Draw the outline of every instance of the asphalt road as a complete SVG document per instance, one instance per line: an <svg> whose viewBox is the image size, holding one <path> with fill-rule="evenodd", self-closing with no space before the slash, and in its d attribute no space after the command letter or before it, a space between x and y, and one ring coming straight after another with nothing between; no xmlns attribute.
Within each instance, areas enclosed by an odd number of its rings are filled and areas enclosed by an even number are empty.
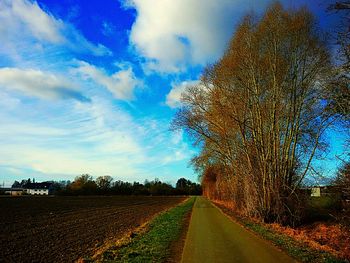
<svg viewBox="0 0 350 263"><path fill-rule="evenodd" d="M248 262L257 263L274 263L287 263L296 261L284 253L280 251L271 244L248 231L230 219L203 197L197 197L192 213L190 224L185 243L182 259L182 263L190 263L194 262L199 263L212 263L229 262L244 263Z"/></svg>

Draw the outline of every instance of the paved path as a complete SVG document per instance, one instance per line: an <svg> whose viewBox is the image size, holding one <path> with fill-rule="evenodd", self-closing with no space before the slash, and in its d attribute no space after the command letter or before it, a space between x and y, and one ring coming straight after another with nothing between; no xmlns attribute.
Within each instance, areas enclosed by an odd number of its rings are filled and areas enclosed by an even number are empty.
<svg viewBox="0 0 350 263"><path fill-rule="evenodd" d="M192 262L201 263L216 263L227 262L244 263L242 262L263 263L285 263L296 262L287 255L277 249L266 241L258 237L231 220L218 209L203 197L197 197L193 210L190 224L186 239L182 260L183 263L188 263Z"/></svg>

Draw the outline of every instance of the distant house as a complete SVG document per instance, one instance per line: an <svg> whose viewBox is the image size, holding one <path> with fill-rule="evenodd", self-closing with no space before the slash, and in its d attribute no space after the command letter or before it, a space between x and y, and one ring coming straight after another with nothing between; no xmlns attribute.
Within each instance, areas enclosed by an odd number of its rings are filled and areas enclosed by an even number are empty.
<svg viewBox="0 0 350 263"><path fill-rule="evenodd" d="M33 195L49 195L49 194L51 190L52 183L48 182L43 182L41 183L27 183L24 187L24 191L26 194Z"/></svg>
<svg viewBox="0 0 350 263"><path fill-rule="evenodd" d="M23 194L23 190L25 189L22 188L3 188L1 189L5 194L14 196L18 196Z"/></svg>
<svg viewBox="0 0 350 263"><path fill-rule="evenodd" d="M333 186L329 186L330 185L326 186L315 186L308 188L311 189L311 196L313 197L317 197L331 195L338 194L341 192L339 188L340 187Z"/></svg>
<svg viewBox="0 0 350 263"><path fill-rule="evenodd" d="M53 183L51 182L44 182L40 183L27 183L18 187L4 188L0 188L0 192L6 195L16 196L25 195L47 195L51 194L52 190Z"/></svg>
<svg viewBox="0 0 350 263"><path fill-rule="evenodd" d="M320 197L321 195L321 188L319 187L312 187L311 190L311 196L314 197Z"/></svg>

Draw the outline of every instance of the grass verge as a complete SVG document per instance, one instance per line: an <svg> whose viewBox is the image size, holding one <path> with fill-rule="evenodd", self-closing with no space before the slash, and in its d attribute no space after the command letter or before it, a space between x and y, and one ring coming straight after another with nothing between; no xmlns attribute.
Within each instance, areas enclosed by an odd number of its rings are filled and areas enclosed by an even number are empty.
<svg viewBox="0 0 350 263"><path fill-rule="evenodd" d="M185 202L161 214L151 221L147 227L147 231L134 236L129 243L122 245L118 247L114 246L106 250L99 261L108 263L117 262L164 262L167 258L169 256L171 243L175 241L180 236L185 215L191 211L196 197L192 197Z"/></svg>
<svg viewBox="0 0 350 263"><path fill-rule="evenodd" d="M266 225L252 221L247 218L244 218L237 215L230 209L221 204L214 202L223 212L239 223L246 228L256 233L261 236L265 239L270 241L282 250L297 260L301 262L314 263L345 263L350 261L340 259L325 251L317 250L307 246L306 244L298 241L284 234L277 232Z"/></svg>
<svg viewBox="0 0 350 263"><path fill-rule="evenodd" d="M315 262L334 263L349 262L344 260L339 259L329 253L324 251L318 250L308 247L303 243L299 242L288 236L274 231L261 224L250 222L245 222L244 224L246 227L259 234L264 238L273 242L277 246L288 253L292 257L302 262Z"/></svg>

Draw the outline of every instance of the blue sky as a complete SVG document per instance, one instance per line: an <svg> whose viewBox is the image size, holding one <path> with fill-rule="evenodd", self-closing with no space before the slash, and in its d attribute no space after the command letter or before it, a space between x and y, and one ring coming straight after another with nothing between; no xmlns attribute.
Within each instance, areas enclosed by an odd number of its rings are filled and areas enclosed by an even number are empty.
<svg viewBox="0 0 350 263"><path fill-rule="evenodd" d="M261 12L271 1L233 0L100 0L62 0L58 1L0 0L0 116L0 181L8 185L23 178L35 177L37 181L71 179L77 175L87 173L96 176L109 174L116 179L131 181L142 181L155 178L172 183L182 176L196 181L197 177L187 164L196 151L181 132L175 133L169 131L169 125L178 106L181 92L186 85L196 82L206 64L215 62L222 54L235 26L246 12L252 11ZM328 31L332 25L334 17L324 12L328 1L311 1L310 8L321 21L321 26ZM331 146L327 159L334 160L335 153L340 154L344 135L333 139L335 133L330 133ZM298 7L310 1L284 1L286 7Z"/></svg>

